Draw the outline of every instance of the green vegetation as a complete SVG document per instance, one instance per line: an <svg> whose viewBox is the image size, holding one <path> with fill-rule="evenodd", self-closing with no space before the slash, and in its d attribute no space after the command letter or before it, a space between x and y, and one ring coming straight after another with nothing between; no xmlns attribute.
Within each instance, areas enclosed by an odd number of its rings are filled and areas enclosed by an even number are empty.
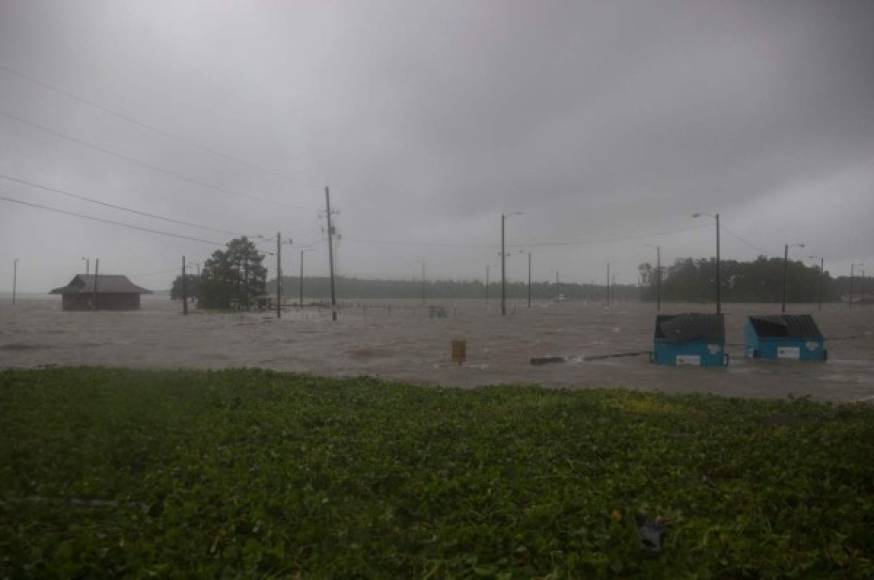
<svg viewBox="0 0 874 580"><path fill-rule="evenodd" d="M201 307L212 309L250 309L257 297L264 294L267 270L262 263L265 257L257 248L254 242L244 236L232 240L226 244L226 250L217 250L204 262L200 277L189 272L185 276L187 296L195 301ZM171 299L177 300L182 298L182 275L173 280L171 291Z"/></svg>
<svg viewBox="0 0 874 580"><path fill-rule="evenodd" d="M782 298L784 267L783 257L760 257L753 261L722 260L720 264L722 299L728 302L780 302ZM681 302L709 301L714 297L715 259L702 259L682 258L676 259L672 266L662 267L662 297L666 300ZM820 272L818 263L790 260L787 272L787 301L792 302L817 302L820 290ZM823 301L839 301L853 290L857 296L865 286L865 280L857 277L853 284L849 277L833 277L825 270L822 280ZM652 301L656 299L656 285L657 267L650 263L643 263L638 267L643 286L643 299Z"/></svg>
<svg viewBox="0 0 874 580"><path fill-rule="evenodd" d="M364 378L338 380L251 370L212 372L163 372L82 368L0 372L0 577L28 578L132 576L226 577L551 577L834 577L865 578L874 572L874 409L860 405L834 406L806 401L757 401L701 396L670 396L614 390L568 392L525 387L497 387L471 391L419 387ZM641 548L639 526L665 526L660 551Z"/></svg>

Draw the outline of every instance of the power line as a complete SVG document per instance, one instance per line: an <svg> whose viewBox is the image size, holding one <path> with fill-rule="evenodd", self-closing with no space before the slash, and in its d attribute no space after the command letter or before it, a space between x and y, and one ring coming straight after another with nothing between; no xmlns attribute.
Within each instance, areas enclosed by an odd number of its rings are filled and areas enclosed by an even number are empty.
<svg viewBox="0 0 874 580"><path fill-rule="evenodd" d="M374 240L369 240L343 237L341 241L346 241L354 243L359 243L379 245L414 246L456 247L463 248L475 247L486 248L496 248L497 244L473 244L442 242L424 242L402 241Z"/></svg>
<svg viewBox="0 0 874 580"><path fill-rule="evenodd" d="M177 179L229 195L234 195L257 201L272 203L280 206L298 209L312 209L302 206L294 205L227 189L183 174L172 170L166 169L138 159L63 133L51 128L5 111L0 111L0 116L10 119L68 141L132 163L156 172L171 176Z"/></svg>
<svg viewBox="0 0 874 580"><path fill-rule="evenodd" d="M187 226L235 236L243 236L244 234L185 221L167 217L91 198L53 187L43 185L30 181L5 174L0 172L0 178L9 181L41 189L102 206L151 218Z"/></svg>
<svg viewBox="0 0 874 580"><path fill-rule="evenodd" d="M218 246L224 246L224 243L158 230L156 230L122 222L91 216L34 203L10 198L4 196L0 196L0 200L67 215L127 228L155 234L208 244Z"/></svg>
<svg viewBox="0 0 874 580"><path fill-rule="evenodd" d="M23 73L8 66L0 64L0 69L11 75L15 76L54 92L80 103L92 107L117 118L170 139L199 150L251 168L280 178L288 182L292 182L291 178L287 176L254 163L224 152L220 151L139 120L126 113L117 111L106 106L75 94L65 89L36 78L28 74Z"/></svg>
<svg viewBox="0 0 874 580"><path fill-rule="evenodd" d="M722 229L726 231L730 235L763 255L767 256L768 252L745 239L728 228L722 223Z"/></svg>

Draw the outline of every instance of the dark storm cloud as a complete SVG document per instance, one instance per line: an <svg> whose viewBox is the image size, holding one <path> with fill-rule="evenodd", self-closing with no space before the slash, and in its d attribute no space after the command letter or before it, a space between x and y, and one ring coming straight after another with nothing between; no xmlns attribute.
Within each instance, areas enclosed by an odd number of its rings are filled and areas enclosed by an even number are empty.
<svg viewBox="0 0 874 580"><path fill-rule="evenodd" d="M575 246L534 246L541 278L560 266L564 280L600 279L605 260L613 260L623 280L632 281L638 262L650 258L645 242L661 242L669 256L709 256L711 234L689 216L694 211L721 211L734 237L726 236L728 256L749 258L760 249L777 254L784 242L802 239L836 269L874 254L874 164L874 39L874 5L867 2L618 2L604 3L548 2L218 3L2 2L0 62L202 144L272 170L264 172L164 139L0 72L2 109L231 191L249 193L309 208L297 211L249 201L159 175L0 120L1 171L90 191L101 198L244 231L284 231L301 240L318 239L322 185L331 183L340 214L342 270L356 275L413 276L417 257L426 256L436 276L477 277L495 254L500 212L524 211L508 223L513 243L610 240L649 233L673 233L665 237ZM64 218L3 206L3 256L28 252L50 272L75 267L76 255L105 252L122 268L133 254L140 272L174 266L180 253L208 252L179 242L78 224ZM63 248L47 237L36 246L15 247L22 233L45 227L64 234ZM92 208L0 183L9 194L94 212ZM366 241L445 243L441 246L375 245ZM46 273L33 287L48 287L57 280Z"/></svg>

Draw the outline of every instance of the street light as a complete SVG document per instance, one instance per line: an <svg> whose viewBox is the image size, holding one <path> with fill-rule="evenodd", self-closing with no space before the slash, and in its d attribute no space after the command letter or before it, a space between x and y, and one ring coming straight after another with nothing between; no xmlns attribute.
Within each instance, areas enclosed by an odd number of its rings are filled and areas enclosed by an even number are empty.
<svg viewBox="0 0 874 580"><path fill-rule="evenodd" d="M302 248L300 251L300 257L299 262L300 262L299 285L299 310L302 310L303 306L303 290L304 268L304 253L309 252L316 251L312 248Z"/></svg>
<svg viewBox="0 0 874 580"><path fill-rule="evenodd" d="M784 249L784 260L783 283L781 312L785 314L786 308L787 291L788 269L788 254L790 246L795 247L804 248L806 244L800 243L793 244L785 244Z"/></svg>
<svg viewBox="0 0 874 580"><path fill-rule="evenodd" d="M515 216L522 215L522 212L514 212L510 214L501 214L501 276L502 280L501 285L501 312L502 316L506 315L506 271L505 232L505 223L508 218Z"/></svg>
<svg viewBox="0 0 874 580"><path fill-rule="evenodd" d="M721 313L721 294L720 271L720 230L719 213L713 214L697 212L691 217L696 218L704 216L715 219L716 229L716 274L715 278L716 286L716 311L717 315Z"/></svg>
<svg viewBox="0 0 874 580"><path fill-rule="evenodd" d="M824 265L824 257L809 256L808 258L812 260L819 260L820 264L819 268L818 289L818 310L822 311L823 291Z"/></svg>
<svg viewBox="0 0 874 580"><path fill-rule="evenodd" d="M82 257L81 259L86 262L86 275L90 274L90 259L85 257Z"/></svg>
<svg viewBox="0 0 874 580"><path fill-rule="evenodd" d="M656 283L657 305L657 311L660 311L661 305L661 295L660 291L661 281L661 262L660 245L645 244L651 248L655 248L657 253Z"/></svg>

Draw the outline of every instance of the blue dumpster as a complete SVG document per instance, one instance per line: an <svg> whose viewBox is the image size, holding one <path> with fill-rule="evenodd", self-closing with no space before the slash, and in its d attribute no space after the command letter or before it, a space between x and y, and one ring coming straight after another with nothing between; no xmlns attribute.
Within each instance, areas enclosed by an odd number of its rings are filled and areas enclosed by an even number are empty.
<svg viewBox="0 0 874 580"><path fill-rule="evenodd" d="M654 348L651 358L652 362L663 365L678 366L726 367L729 359L725 349L724 315L687 313L674 315L657 315L654 339Z"/></svg>
<svg viewBox="0 0 874 580"><path fill-rule="evenodd" d="M744 331L746 342L746 357L756 359L778 359L812 361L824 361L828 358L824 338L811 315L775 315L771 316L749 316Z"/></svg>

